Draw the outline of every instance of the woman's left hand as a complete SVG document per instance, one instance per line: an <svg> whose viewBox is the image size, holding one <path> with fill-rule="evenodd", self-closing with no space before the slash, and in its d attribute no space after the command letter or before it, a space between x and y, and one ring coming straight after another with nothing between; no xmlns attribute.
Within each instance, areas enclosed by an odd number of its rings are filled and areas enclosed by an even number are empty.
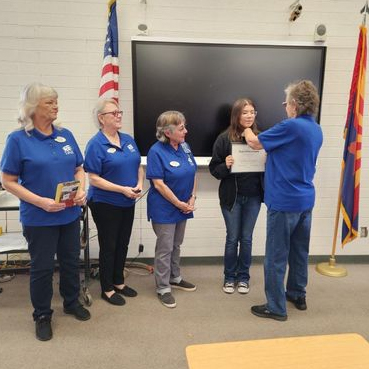
<svg viewBox="0 0 369 369"><path fill-rule="evenodd" d="M187 210L188 211L183 211L183 213L187 214L192 212L197 209L195 209L195 204L196 198L195 196L191 196L187 202L187 203L189 207Z"/></svg>
<svg viewBox="0 0 369 369"><path fill-rule="evenodd" d="M75 198L74 199L74 204L80 206L84 206L86 203L86 194L84 189L79 189L76 194Z"/></svg>

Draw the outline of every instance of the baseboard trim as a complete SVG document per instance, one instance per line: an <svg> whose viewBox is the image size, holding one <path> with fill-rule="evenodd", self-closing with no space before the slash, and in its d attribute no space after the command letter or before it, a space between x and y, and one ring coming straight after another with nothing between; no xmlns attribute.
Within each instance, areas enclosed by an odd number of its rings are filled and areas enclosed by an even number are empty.
<svg viewBox="0 0 369 369"><path fill-rule="evenodd" d="M208 265L223 264L223 256L207 256L205 257L181 257L181 265ZM342 256L343 255L336 257L337 264L369 264L369 255L356 255ZM330 256L324 255L310 255L309 258L309 264L314 264L322 262L329 262ZM134 261L137 261L151 265L155 264L154 263L154 258L139 258ZM264 256L252 256L252 262L256 264L262 264L264 261ZM128 264L130 259L127 259Z"/></svg>

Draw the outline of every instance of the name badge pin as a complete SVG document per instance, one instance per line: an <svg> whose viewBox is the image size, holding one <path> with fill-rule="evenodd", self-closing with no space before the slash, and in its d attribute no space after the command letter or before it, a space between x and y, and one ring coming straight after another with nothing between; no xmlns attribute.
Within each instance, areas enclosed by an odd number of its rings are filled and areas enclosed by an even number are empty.
<svg viewBox="0 0 369 369"><path fill-rule="evenodd" d="M171 161L169 164L173 167L179 167L180 165L180 163L176 161Z"/></svg>

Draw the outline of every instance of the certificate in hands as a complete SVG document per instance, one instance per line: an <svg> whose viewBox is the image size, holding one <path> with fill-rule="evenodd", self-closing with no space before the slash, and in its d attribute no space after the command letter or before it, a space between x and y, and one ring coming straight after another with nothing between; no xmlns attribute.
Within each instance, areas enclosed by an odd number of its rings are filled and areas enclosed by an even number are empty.
<svg viewBox="0 0 369 369"><path fill-rule="evenodd" d="M231 168L231 173L252 172L264 172L265 170L266 154L265 150L254 150L244 143L235 142L237 143L231 143L232 149L232 155L234 159L234 163Z"/></svg>

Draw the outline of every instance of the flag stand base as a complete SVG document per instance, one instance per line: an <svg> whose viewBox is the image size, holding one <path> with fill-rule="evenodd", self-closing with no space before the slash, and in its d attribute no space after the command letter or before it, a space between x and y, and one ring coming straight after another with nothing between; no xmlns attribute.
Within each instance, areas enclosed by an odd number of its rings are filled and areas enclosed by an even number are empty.
<svg viewBox="0 0 369 369"><path fill-rule="evenodd" d="M327 276L336 277L343 277L347 276L347 270L344 268L336 265L335 257L331 257L328 263L321 263L317 264L316 269L316 271L323 275Z"/></svg>

